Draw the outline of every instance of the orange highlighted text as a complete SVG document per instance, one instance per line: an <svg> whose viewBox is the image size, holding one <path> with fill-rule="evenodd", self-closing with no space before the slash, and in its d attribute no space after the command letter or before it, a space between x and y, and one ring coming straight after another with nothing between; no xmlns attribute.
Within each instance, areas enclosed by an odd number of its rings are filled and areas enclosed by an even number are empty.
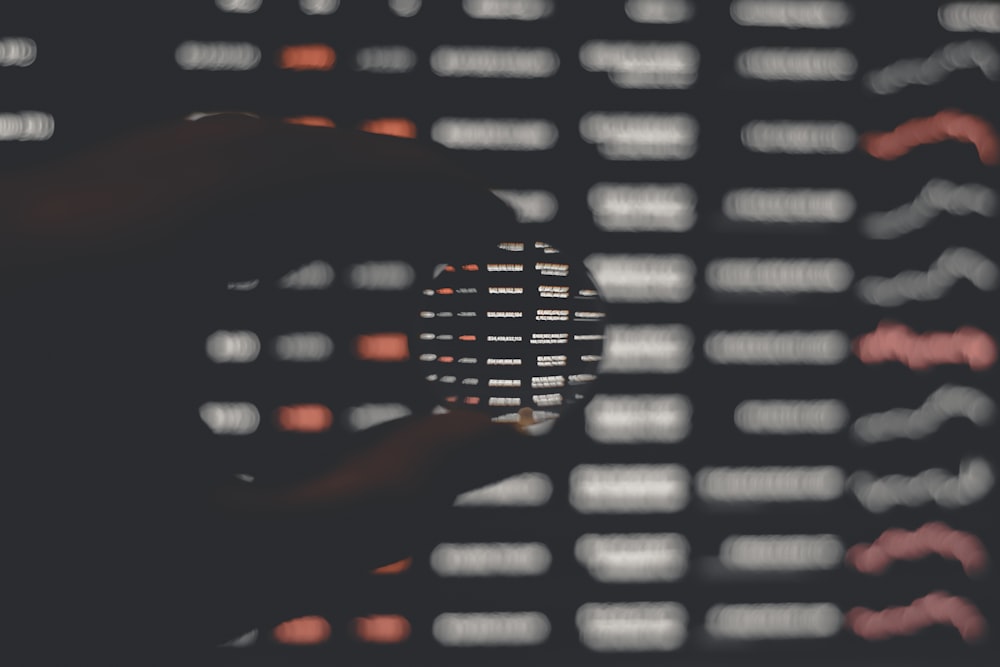
<svg viewBox="0 0 1000 667"><path fill-rule="evenodd" d="M332 69L336 61L336 54L333 48L324 44L301 44L285 46L281 48L278 59L279 65L282 69L288 69L296 71L323 71Z"/></svg>
<svg viewBox="0 0 1000 667"><path fill-rule="evenodd" d="M405 118L378 118L363 121L360 126L360 130L371 133L406 138L416 138L416 126L414 122Z"/></svg>
<svg viewBox="0 0 1000 667"><path fill-rule="evenodd" d="M328 127L332 128L336 126L334 121L328 117L315 115L302 115L304 116L288 117L284 119L285 123L317 127Z"/></svg>
<svg viewBox="0 0 1000 667"><path fill-rule="evenodd" d="M365 361L398 362L407 360L409 356L408 343L406 334L398 332L388 332L386 333L376 333L359 335L355 340L354 350L357 358Z"/></svg>
<svg viewBox="0 0 1000 667"><path fill-rule="evenodd" d="M287 621L275 627L272 633L275 640L280 644L304 646L325 643L331 636L331 627L327 620L319 616L304 616Z"/></svg>
<svg viewBox="0 0 1000 667"><path fill-rule="evenodd" d="M407 558L379 567L371 571L372 574L383 575L390 575L403 573L408 570L412 565L413 560L411 556Z"/></svg>
<svg viewBox="0 0 1000 667"><path fill-rule="evenodd" d="M398 615L371 615L364 617L358 617L353 620L352 627L355 636L360 640L367 643L384 644L394 644L403 642L409 637L411 630L409 622L405 617Z"/></svg>
<svg viewBox="0 0 1000 667"><path fill-rule="evenodd" d="M315 433L328 430L333 422L333 416L331 411L328 407L318 404L298 404L279 407L276 411L276 420L280 429L286 431Z"/></svg>

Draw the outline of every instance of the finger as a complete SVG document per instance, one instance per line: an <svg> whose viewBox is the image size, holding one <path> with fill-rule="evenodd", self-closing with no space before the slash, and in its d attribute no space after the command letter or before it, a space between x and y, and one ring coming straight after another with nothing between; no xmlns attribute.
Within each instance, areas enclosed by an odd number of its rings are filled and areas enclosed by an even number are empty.
<svg viewBox="0 0 1000 667"><path fill-rule="evenodd" d="M487 415L471 411L457 411L447 414L401 420L379 436L379 440L365 447L333 469L301 482L275 489L261 489L250 486L232 487L221 490L219 501L222 508L240 513L282 514L289 515L323 512L333 513L367 503L414 498L421 495L440 497L455 494L482 484L484 479L499 478L522 465L528 449L519 442L527 439L511 427L492 423Z"/></svg>
<svg viewBox="0 0 1000 667"><path fill-rule="evenodd" d="M332 128L307 127L231 114L195 122L185 121L126 136L95 150L0 179L0 266L11 267L53 262L98 251L119 250L145 245L169 233L179 231L207 207L220 202L240 200L295 184L313 183L321 185L374 177L463 184L486 190L465 171L453 167L435 150L412 140Z"/></svg>

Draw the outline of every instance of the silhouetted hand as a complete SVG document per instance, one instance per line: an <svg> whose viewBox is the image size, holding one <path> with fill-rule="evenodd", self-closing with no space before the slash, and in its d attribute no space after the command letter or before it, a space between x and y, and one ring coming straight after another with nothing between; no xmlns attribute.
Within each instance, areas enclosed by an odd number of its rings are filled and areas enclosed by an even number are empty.
<svg viewBox="0 0 1000 667"><path fill-rule="evenodd" d="M4 596L12 619L4 642L31 646L43 664L55 654L100 655L105 664L131 652L139 664L150 664L149 651L170 656L170 648L213 645L251 629L353 599L359 574L406 556L429 539L456 494L526 469L533 452L516 430L469 411L409 418L383 425L336 446L347 455L327 469L272 485L245 484L208 468L212 444L173 420L188 406L184 390L186 349L172 349L191 323L191 302L210 279L250 271L267 274L303 241L268 242L284 220L257 221L238 242L228 242L229 211L278 200L290 192L376 183L387 198L404 189L442 193L482 221L473 235L510 221L505 209L486 189L416 142L329 129L295 127L241 116L227 116L175 124L124 138L87 154L0 179L0 263L6 320L3 341L9 483L5 486L8 552L15 581ZM469 234L441 228L428 216L423 233L443 249L461 246ZM393 234L406 242L414 223L385 220L386 228L356 232L371 238ZM342 254L363 259L364 245L347 229ZM197 253L202 245L213 249L210 263Z"/></svg>

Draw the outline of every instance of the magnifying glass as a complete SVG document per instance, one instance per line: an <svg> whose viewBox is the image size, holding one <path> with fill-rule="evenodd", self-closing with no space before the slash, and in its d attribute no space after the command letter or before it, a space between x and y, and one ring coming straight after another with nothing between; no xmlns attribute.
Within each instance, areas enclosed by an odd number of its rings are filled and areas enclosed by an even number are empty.
<svg viewBox="0 0 1000 667"><path fill-rule="evenodd" d="M364 445L364 433L396 419L458 410L479 411L532 437L549 433L565 415L576 413L592 394L599 373L606 315L599 291L571 244L552 229L556 242L525 231L505 205L486 190L465 187L453 181L397 180L389 182L360 181L308 188L241 208L237 223L216 222L217 237L204 253L207 262L235 254L225 246L239 247L239 269L216 274L215 286L225 284L202 317L206 344L216 332L247 332L233 344L240 348L248 334L259 351L248 364L209 364L199 384L200 406L240 407L247 414L233 421L254 426L239 443L224 438L235 465L258 481L293 478ZM321 358L289 359L284 343L309 339L329 353ZM271 238L246 236L256 229L270 230Z"/></svg>

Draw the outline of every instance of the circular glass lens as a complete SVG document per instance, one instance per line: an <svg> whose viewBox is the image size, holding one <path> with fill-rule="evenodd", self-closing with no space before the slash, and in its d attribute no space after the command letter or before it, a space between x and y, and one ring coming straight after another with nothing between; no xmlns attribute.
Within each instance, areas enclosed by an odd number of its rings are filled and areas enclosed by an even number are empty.
<svg viewBox="0 0 1000 667"><path fill-rule="evenodd" d="M572 405L586 399L596 378L602 350L605 312L597 290L581 262L574 261L543 241L511 241L499 243L465 257L463 261L437 266L433 283L422 291L419 311L420 323L412 345L425 376L437 398L440 410L461 406L488 411L494 421L518 424L527 434L548 432L555 420Z"/></svg>

